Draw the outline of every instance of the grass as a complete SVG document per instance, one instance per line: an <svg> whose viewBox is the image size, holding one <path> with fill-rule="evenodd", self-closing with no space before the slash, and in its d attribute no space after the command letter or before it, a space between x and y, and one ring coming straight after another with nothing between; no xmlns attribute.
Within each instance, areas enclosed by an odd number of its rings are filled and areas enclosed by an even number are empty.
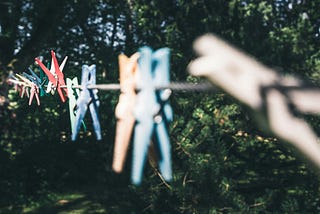
<svg viewBox="0 0 320 214"><path fill-rule="evenodd" d="M0 213L16 213L33 214L48 213L67 214L102 213L107 213L106 209L102 204L91 199L86 195L82 193L76 193L73 192L69 193L65 193L61 194L53 193L49 194L45 199L34 202L29 203L25 205L17 207L12 206L4 207L0 207Z"/></svg>

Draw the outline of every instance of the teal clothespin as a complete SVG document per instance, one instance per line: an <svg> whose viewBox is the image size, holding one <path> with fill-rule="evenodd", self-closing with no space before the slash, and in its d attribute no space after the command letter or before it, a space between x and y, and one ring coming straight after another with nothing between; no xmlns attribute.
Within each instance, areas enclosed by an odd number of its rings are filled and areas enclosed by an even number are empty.
<svg viewBox="0 0 320 214"><path fill-rule="evenodd" d="M173 115L172 109L168 101L171 91L167 89L165 90L156 90L156 86L163 86L168 85L170 81L169 74L169 57L170 53L168 48L163 48L153 52L151 48L147 47L143 47L139 49L140 56L138 63L138 77L136 81L136 85L139 90L137 96L136 106L134 112L136 120L136 124L134 132L134 141L132 169L132 175L131 179L133 183L137 185L141 183L143 168L151 139L155 144L160 172L166 181L170 181L172 179L171 156L171 149L168 128L168 124L172 121Z"/></svg>
<svg viewBox="0 0 320 214"><path fill-rule="evenodd" d="M79 96L80 91L78 87L77 89L78 84L79 86L77 77L74 77L72 80L69 78L66 79L67 88L68 92L69 104L69 111L71 127L71 130L74 130L75 126L76 114L75 107L76 109L76 103ZM86 130L86 126L84 122L85 121L82 121L82 125L84 129L85 132Z"/></svg>
<svg viewBox="0 0 320 214"><path fill-rule="evenodd" d="M44 89L44 86L49 84L49 80L47 76L43 71L44 70L40 69L40 74L41 84L43 87ZM41 96L48 95L49 95L48 92L44 91L43 93L41 90L40 94ZM51 66L50 65L50 63L48 63L47 67Z"/></svg>

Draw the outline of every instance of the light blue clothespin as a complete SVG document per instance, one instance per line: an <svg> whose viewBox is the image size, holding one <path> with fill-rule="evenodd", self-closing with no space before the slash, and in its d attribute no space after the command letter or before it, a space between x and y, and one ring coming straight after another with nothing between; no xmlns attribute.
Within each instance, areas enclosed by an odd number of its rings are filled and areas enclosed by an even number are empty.
<svg viewBox="0 0 320 214"><path fill-rule="evenodd" d="M93 126L95 131L97 140L101 140L102 139L101 134L101 130L98 115L98 108L100 103L99 102L97 92L99 91L96 89L88 89L88 85L95 85L96 83L96 66L94 65L89 66L87 65L83 65L82 67L82 71L81 86L83 87L76 104L76 110L75 123L73 127L72 125L72 140L75 141L81 125L87 110L89 106L89 108L93 122Z"/></svg>
<svg viewBox="0 0 320 214"><path fill-rule="evenodd" d="M33 76L25 72L24 73L23 71L22 76L26 78L37 85L38 84L37 79Z"/></svg>
<svg viewBox="0 0 320 214"><path fill-rule="evenodd" d="M167 101L171 93L170 89L162 90L156 90L156 86L164 86L168 85L170 81L169 72L169 58L170 52L168 48L163 48L154 52L148 47L143 47L139 50L140 54L138 65L139 75L136 81L136 85L139 90L137 97L137 103L134 111L136 122L134 137L133 159L132 166L132 182L137 185L141 183L144 164L146 159L146 156L151 139L154 141L159 156L157 157L160 171L163 177L166 181L170 181L172 179L171 156L171 149L168 128L168 123L172 121L173 115L172 109L170 105Z"/></svg>
<svg viewBox="0 0 320 214"><path fill-rule="evenodd" d="M75 109L76 107L77 100L79 96L80 92L80 89L77 87L79 86L77 77L72 78L74 79L67 78L66 81L67 88L68 92L69 108L70 122L71 126L71 130L75 130L76 113ZM82 121L82 126L83 124L84 131L86 131L86 127L84 123L84 121Z"/></svg>

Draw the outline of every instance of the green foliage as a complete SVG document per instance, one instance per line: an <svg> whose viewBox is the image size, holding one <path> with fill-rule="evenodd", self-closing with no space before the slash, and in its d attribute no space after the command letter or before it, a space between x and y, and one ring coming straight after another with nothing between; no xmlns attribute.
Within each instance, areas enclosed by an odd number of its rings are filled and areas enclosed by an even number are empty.
<svg viewBox="0 0 320 214"><path fill-rule="evenodd" d="M35 68L32 58L42 55L46 63L50 58L49 49L57 50L59 62L66 54L70 57L65 70L65 77L80 76L81 64L97 64L97 83L113 83L118 81L117 55L122 51L129 55L143 45L151 45L154 49L166 46L171 49L171 76L173 81L183 81L196 82L200 80L186 74L186 66L194 56L191 44L197 36L209 32L216 33L254 56L259 60L283 73L297 75L317 83L320 77L319 0L309 1L258 1L249 0L211 1L207 0L195 1L176 0L152 1L139 0L135 1L58 1L21 0L23 1L8 0L0 3L0 75L2 79L0 94L8 99L0 105L0 213L46 213L50 212L105 213L273 213L314 213L319 211L319 179L291 150L276 139L264 132L263 127L257 127L253 115L235 100L222 93L173 93L171 103L175 113L170 129L172 148L174 176L172 183L163 182L152 160L146 164L143 183L138 188L130 184L131 147L123 175L112 173L111 166L115 125L114 109L118 99L119 92L98 92L101 103L99 116L103 132L103 142L95 142L90 115L86 117L88 132L81 132L78 142L70 142L70 125L67 105L60 102L57 95L42 97L40 107L34 105L28 106L26 98L22 99L4 81L10 71L22 73L29 66ZM306 119L316 130L320 119L309 115Z"/></svg>

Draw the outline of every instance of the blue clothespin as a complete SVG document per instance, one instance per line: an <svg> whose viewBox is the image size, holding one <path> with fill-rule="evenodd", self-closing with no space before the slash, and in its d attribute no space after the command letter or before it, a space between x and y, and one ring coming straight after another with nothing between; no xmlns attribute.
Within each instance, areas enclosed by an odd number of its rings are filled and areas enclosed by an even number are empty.
<svg viewBox="0 0 320 214"><path fill-rule="evenodd" d="M153 140L159 156L157 157L160 171L163 177L166 181L170 181L172 179L171 156L171 149L168 128L168 124L173 118L173 114L171 106L167 101L171 93L169 89L163 90L156 90L156 86L163 86L168 85L170 81L169 74L169 58L170 52L168 48L163 48L154 52L148 47L144 47L139 50L140 56L138 63L138 71L139 71L136 82L136 85L139 90L137 97L137 102L134 111L136 122L134 134L134 141L132 169L132 182L137 185L141 183L143 169L151 138Z"/></svg>
<svg viewBox="0 0 320 214"><path fill-rule="evenodd" d="M97 140L101 140L102 139L101 134L101 130L98 115L98 108L100 103L99 102L97 94L98 90L96 89L90 89L89 90L88 85L95 85L96 83L96 66L94 65L89 66L87 65L83 65L82 67L82 71L81 86L83 87L81 92L77 101L76 115L75 120L75 125L73 126L72 135L72 140L75 141L81 125L87 110L89 106L89 108L93 122L93 126L95 131Z"/></svg>
<svg viewBox="0 0 320 214"><path fill-rule="evenodd" d="M37 80L31 75L25 72L24 73L23 71L22 76L26 78L30 81L36 84L37 84Z"/></svg>

